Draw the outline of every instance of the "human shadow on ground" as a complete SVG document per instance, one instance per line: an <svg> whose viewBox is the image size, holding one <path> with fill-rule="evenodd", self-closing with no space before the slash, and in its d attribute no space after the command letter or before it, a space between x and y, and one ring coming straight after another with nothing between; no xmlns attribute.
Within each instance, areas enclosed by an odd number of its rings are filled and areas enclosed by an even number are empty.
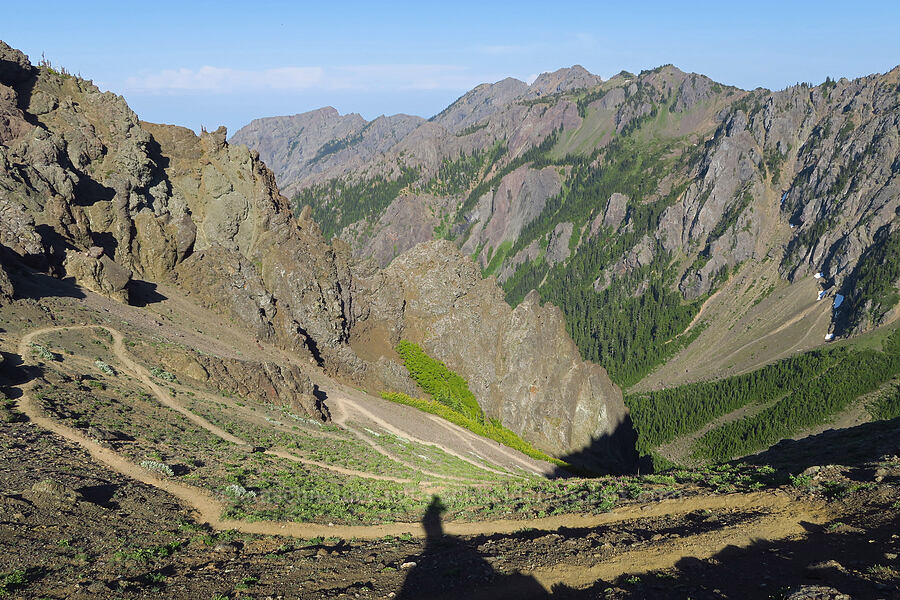
<svg viewBox="0 0 900 600"><path fill-rule="evenodd" d="M438 496L434 496L423 517L422 522L426 534L425 549L419 554L409 558L406 564L413 563L402 588L396 596L397 600L408 600L428 598L505 599L524 600L534 598L547 598L547 592L534 578L517 572L503 573L496 570L478 551L474 542L448 535L443 530L441 515L445 509Z"/></svg>

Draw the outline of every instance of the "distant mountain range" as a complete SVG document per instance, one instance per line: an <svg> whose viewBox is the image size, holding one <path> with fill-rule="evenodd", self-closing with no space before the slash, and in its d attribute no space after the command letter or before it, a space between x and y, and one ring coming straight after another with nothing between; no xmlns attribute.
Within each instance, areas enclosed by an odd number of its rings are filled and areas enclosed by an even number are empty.
<svg viewBox="0 0 900 600"><path fill-rule="evenodd" d="M370 121L327 108L295 116L259 119L238 131L230 141L254 148L273 169L280 187L294 197L295 211L308 204L326 234L349 242L354 254L382 265L422 241L445 237L475 259L485 275L495 275L514 307L532 290L563 308L570 332L586 358L603 363L619 384L645 389L739 372L849 334L867 331L894 318L900 272L900 239L897 216L900 205L900 67L886 74L797 85L781 91L741 90L668 65L638 74L623 72L606 81L578 66L542 74L530 86L512 78L474 88L429 120L399 114Z"/></svg>

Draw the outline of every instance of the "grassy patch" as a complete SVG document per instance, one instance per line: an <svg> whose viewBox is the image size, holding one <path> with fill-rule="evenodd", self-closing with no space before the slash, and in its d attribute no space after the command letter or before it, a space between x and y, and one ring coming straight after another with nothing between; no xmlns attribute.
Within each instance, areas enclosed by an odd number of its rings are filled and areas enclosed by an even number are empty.
<svg viewBox="0 0 900 600"><path fill-rule="evenodd" d="M446 367L443 363L429 356L416 344L402 339L396 348L398 353L403 359L406 367L417 384L434 400L461 414L470 419L483 423L484 415L474 395L469 389L466 380Z"/></svg>
<svg viewBox="0 0 900 600"><path fill-rule="evenodd" d="M543 460L564 467L569 467L570 465L535 448L520 438L513 432L496 422L484 423L471 418L448 407L436 401L422 398L414 398L402 393L392 393L384 392L381 396L387 400L416 408L425 412L439 416L478 435L494 440L538 460Z"/></svg>

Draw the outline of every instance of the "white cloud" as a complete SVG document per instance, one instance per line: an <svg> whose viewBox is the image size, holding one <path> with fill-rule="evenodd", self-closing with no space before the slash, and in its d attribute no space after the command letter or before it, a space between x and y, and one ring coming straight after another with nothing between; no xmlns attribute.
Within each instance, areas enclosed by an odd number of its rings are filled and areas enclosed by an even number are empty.
<svg viewBox="0 0 900 600"><path fill-rule="evenodd" d="M209 66L204 66L196 70L184 68L176 69L169 69L141 77L129 77L125 83L125 89L133 91L148 92L199 91L237 92L268 89L279 90L304 89L317 86L322 81L324 73L320 67L287 67L257 71L239 70Z"/></svg>
<svg viewBox="0 0 900 600"><path fill-rule="evenodd" d="M349 65L327 68L316 66L274 68L254 71L207 66L196 69L168 69L146 75L128 78L123 85L126 91L141 93L173 93L195 91L234 93L273 90L390 90L463 90L488 81L495 81L503 77L473 73L466 67L451 65L405 64L376 64L372 65Z"/></svg>
<svg viewBox="0 0 900 600"><path fill-rule="evenodd" d="M528 75L525 81L528 85L532 85L539 75L540 74L535 73Z"/></svg>

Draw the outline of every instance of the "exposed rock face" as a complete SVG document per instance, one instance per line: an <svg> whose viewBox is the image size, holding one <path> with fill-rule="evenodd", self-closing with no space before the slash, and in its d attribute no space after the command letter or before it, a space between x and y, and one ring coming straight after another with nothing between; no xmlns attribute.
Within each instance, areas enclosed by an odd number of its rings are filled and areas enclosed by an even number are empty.
<svg viewBox="0 0 900 600"><path fill-rule="evenodd" d="M537 171L524 166L510 173L503 178L492 196L486 195L479 202L472 217L476 222L463 248L464 252L471 253L480 247L484 248L478 258L483 267L488 263L488 249L494 249L506 240L514 241L524 227L539 216L549 198L559 193L561 186L560 176L551 166Z"/></svg>
<svg viewBox="0 0 900 600"><path fill-rule="evenodd" d="M625 218L628 200L627 196L620 193L613 193L608 200L603 217L603 224L613 229L617 229ZM597 232L592 226L592 235Z"/></svg>
<svg viewBox="0 0 900 600"><path fill-rule="evenodd" d="M231 144L243 144L258 152L267 165L277 173L278 181L285 193L291 194L296 191L296 184L310 175L324 171L337 165L349 164L358 165L393 147L424 121L421 117L406 115L381 116L370 122L355 114L340 115L332 106L297 115L257 119L235 133L231 140Z"/></svg>
<svg viewBox="0 0 900 600"><path fill-rule="evenodd" d="M386 266L395 257L421 242L433 239L435 229L440 225L440 216L449 210L448 199L435 197L429 198L407 194L403 194L393 201L381 216L374 227L368 227L365 222L358 223L344 231L341 237L354 248L354 254L359 257L372 259L380 266Z"/></svg>
<svg viewBox="0 0 900 600"><path fill-rule="evenodd" d="M127 303L129 298L128 284L131 280L131 273L105 255L95 256L85 253L70 251L63 265L67 273L75 278L76 282L86 288L123 303Z"/></svg>
<svg viewBox="0 0 900 600"><path fill-rule="evenodd" d="M196 354L193 358L196 363L188 367L192 373L188 376L237 396L248 398L258 401L278 404L321 421L329 421L331 416L326 405L314 396L314 387L308 376L301 373L295 366L272 363L273 362L256 363Z"/></svg>
<svg viewBox="0 0 900 600"><path fill-rule="evenodd" d="M551 264L556 264L565 260L570 255L570 241L573 231L573 224L569 222L557 224L550 237L546 254L547 261Z"/></svg>
<svg viewBox="0 0 900 600"><path fill-rule="evenodd" d="M625 425L626 411L619 391L601 367L583 361L567 333L561 312L551 305L540 306L534 293L514 310L504 301L500 290L492 280L482 280L475 265L450 242L436 241L420 245L400 256L373 278L369 313L360 326L379 324L383 346L391 347L401 339L410 339L466 378L486 414L501 421L536 446L559 456L590 449L594 463L621 468L626 457L602 442Z"/></svg>

